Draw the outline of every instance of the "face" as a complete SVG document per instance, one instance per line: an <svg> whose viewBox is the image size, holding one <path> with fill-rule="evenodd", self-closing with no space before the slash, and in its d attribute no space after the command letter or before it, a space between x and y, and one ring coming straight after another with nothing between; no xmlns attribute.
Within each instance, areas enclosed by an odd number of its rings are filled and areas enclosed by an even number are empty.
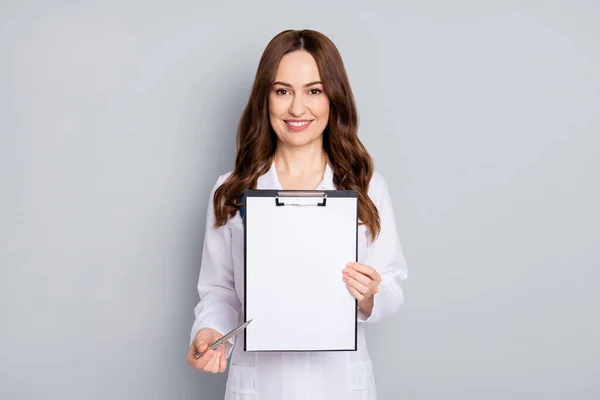
<svg viewBox="0 0 600 400"><path fill-rule="evenodd" d="M325 95L316 61L307 51L294 51L284 56L281 60L275 78L275 83L271 89L269 97L269 106L270 122L281 144L294 147L311 145L317 143L322 143L322 134L328 123L330 99Z"/></svg>

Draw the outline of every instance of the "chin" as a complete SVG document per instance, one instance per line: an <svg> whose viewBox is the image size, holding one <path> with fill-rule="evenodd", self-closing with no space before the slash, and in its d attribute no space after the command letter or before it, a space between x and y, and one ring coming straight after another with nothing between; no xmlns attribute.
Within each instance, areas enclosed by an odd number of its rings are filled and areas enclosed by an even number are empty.
<svg viewBox="0 0 600 400"><path fill-rule="evenodd" d="M303 135L295 135L291 134L293 135L286 135L286 143L291 146L296 147L302 147L307 146L319 140L320 136L315 136L307 137Z"/></svg>

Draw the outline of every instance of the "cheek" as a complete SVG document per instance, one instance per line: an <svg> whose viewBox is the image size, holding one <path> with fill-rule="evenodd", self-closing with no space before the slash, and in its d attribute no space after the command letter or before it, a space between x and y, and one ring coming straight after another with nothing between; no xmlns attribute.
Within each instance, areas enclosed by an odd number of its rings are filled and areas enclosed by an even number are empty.
<svg viewBox="0 0 600 400"><path fill-rule="evenodd" d="M280 116L284 114L288 106L286 105L286 101L283 99L272 96L269 101L269 113L272 119L279 119Z"/></svg>
<svg viewBox="0 0 600 400"><path fill-rule="evenodd" d="M283 123L281 120L281 116L285 113L285 108L284 101L279 98L270 98L268 107L269 113L269 118L270 124L276 135L281 140L283 133Z"/></svg>
<svg viewBox="0 0 600 400"><path fill-rule="evenodd" d="M312 105L311 109L314 116L320 119L325 119L328 117L329 113L329 101L326 97L322 97L320 98L315 100Z"/></svg>
<svg viewBox="0 0 600 400"><path fill-rule="evenodd" d="M329 116L330 109L329 105L329 101L325 100L319 102L314 110L315 115L323 125L327 125Z"/></svg>

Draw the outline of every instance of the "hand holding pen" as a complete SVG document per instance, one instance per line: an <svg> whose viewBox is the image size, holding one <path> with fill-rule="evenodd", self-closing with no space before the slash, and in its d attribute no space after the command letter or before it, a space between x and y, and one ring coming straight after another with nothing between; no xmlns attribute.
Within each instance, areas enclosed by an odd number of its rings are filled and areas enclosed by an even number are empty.
<svg viewBox="0 0 600 400"><path fill-rule="evenodd" d="M214 329L210 328L203 328L197 333L190 348L188 355L188 365L192 366L201 371L215 373L221 373L225 371L227 366L227 361L226 356L227 350L226 346L231 346L227 341L245 328L253 320L249 320L225 335L222 335Z"/></svg>

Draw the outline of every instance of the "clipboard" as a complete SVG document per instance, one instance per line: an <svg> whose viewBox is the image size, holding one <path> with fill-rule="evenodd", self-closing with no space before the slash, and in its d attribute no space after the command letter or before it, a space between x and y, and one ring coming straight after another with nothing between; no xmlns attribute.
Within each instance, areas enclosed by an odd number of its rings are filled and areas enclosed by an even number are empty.
<svg viewBox="0 0 600 400"><path fill-rule="evenodd" d="M358 260L358 192L354 190L313 190L307 191L285 190L245 190L244 198L244 320L254 320L244 331L244 350L253 352L336 351L357 351L358 318L358 301L350 294L342 278L342 271L347 262Z"/></svg>

